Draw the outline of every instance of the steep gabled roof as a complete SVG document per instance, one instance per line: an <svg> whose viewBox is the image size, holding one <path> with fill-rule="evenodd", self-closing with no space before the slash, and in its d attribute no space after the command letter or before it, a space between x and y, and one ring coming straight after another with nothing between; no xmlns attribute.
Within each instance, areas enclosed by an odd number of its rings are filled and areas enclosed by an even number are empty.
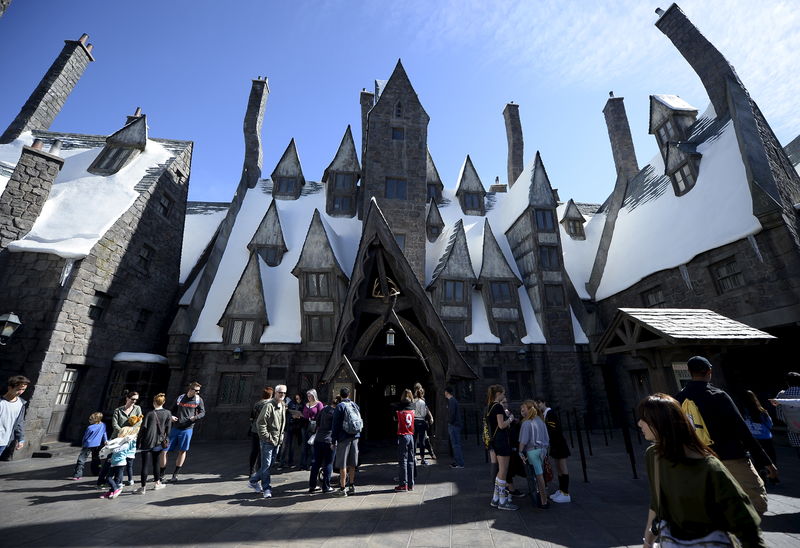
<svg viewBox="0 0 800 548"><path fill-rule="evenodd" d="M435 199L431 199L428 205L428 210L426 218L426 227L435 226L444 227L444 222Z"/></svg>
<svg viewBox="0 0 800 548"><path fill-rule="evenodd" d="M266 212L248 245L248 249L252 251L257 247L266 245L277 246L284 251L287 250L284 238L279 215L277 210L275 198L273 198Z"/></svg>
<svg viewBox="0 0 800 548"><path fill-rule="evenodd" d="M360 173L361 170L350 125L348 125L335 155L333 159L323 173L322 182L328 182L329 172L333 171L338 172L343 172Z"/></svg>
<svg viewBox="0 0 800 548"><path fill-rule="evenodd" d="M562 217L559 222L563 223L567 220L577 220L584 223L586 222L586 220L582 213L580 209L576 204L572 198L567 203L563 213Z"/></svg>
<svg viewBox="0 0 800 548"><path fill-rule="evenodd" d="M463 224L463 220L459 219L455 224L450 234L449 240L444 252L439 261L433 273L432 279L428 287L431 287L441 275L458 279L466 279L474 281L476 277L473 269Z"/></svg>
<svg viewBox="0 0 800 548"><path fill-rule="evenodd" d="M489 220L487 218L484 223L482 253L479 278L504 278L516 280L518 286L522 283L509 265L492 231Z"/></svg>
<svg viewBox="0 0 800 548"><path fill-rule="evenodd" d="M529 192L529 204L533 206L551 208L557 207L557 203L553 194L553 190L539 151L537 150L531 174Z"/></svg>
<svg viewBox="0 0 800 548"><path fill-rule="evenodd" d="M292 275L299 276L302 269L327 268L335 268L341 276L345 276L344 271L335 253L318 209L315 208L306 236L300 256L296 264L292 270Z"/></svg>
<svg viewBox="0 0 800 548"><path fill-rule="evenodd" d="M397 63L390 78L382 86L383 81L376 80L376 102L372 109L382 108L386 105L387 97L393 99L398 93L403 94L403 88L410 93L414 101L418 102L420 110L429 121L429 117L412 85L400 59L399 58ZM386 106L386 108L394 108L394 104Z"/></svg>
<svg viewBox="0 0 800 548"><path fill-rule="evenodd" d="M426 159L426 184L436 184L440 190L443 189L443 183L440 177L437 169L433 160L429 149L426 149L427 156Z"/></svg>
<svg viewBox="0 0 800 548"><path fill-rule="evenodd" d="M278 177L297 177L301 185L305 185L306 181L304 177L294 138L291 138L290 142L272 173L270 177L274 180Z"/></svg>
<svg viewBox="0 0 800 548"><path fill-rule="evenodd" d="M649 133L654 134L657 128L662 122L667 112L674 112L684 115L696 116L698 112L697 109L676 95L658 94L650 95L649 124Z"/></svg>
<svg viewBox="0 0 800 548"><path fill-rule="evenodd" d="M251 253L249 259L236 287L217 325L224 326L227 319L232 318L252 318L263 322L264 326L269 325L265 301L261 272L261 260L257 253Z"/></svg>
<svg viewBox="0 0 800 548"><path fill-rule="evenodd" d="M469 155L467 155L459 173L455 196L459 196L466 192L479 193L483 196L485 196L486 192L484 187Z"/></svg>

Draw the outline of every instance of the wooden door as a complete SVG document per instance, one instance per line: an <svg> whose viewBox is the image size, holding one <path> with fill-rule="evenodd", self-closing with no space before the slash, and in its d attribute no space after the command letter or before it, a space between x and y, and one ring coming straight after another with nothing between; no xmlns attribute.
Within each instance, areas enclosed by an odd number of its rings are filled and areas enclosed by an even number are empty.
<svg viewBox="0 0 800 548"><path fill-rule="evenodd" d="M66 368L64 372L61 380L49 423L46 434L46 441L52 441L57 440L61 432L68 409L77 384L79 373L77 369Z"/></svg>

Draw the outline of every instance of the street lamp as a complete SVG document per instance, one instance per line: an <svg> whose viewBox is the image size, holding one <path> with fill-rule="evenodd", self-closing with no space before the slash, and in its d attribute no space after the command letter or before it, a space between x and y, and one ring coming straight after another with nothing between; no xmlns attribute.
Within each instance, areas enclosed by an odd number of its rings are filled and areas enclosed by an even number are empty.
<svg viewBox="0 0 800 548"><path fill-rule="evenodd" d="M386 335L386 345L389 346L394 346L395 344L395 331L391 327L387 330Z"/></svg>
<svg viewBox="0 0 800 548"><path fill-rule="evenodd" d="M0 345L5 345L11 337L21 325L21 321L15 313L11 312L0 316Z"/></svg>

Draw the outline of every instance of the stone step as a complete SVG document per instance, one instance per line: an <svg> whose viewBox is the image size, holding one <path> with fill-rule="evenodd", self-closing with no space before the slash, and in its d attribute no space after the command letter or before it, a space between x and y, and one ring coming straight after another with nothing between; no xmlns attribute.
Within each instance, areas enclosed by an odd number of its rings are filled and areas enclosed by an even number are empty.
<svg viewBox="0 0 800 548"><path fill-rule="evenodd" d="M31 458L51 458L61 456L71 451L72 447L70 443L66 442L50 442L41 444L39 451L34 451Z"/></svg>

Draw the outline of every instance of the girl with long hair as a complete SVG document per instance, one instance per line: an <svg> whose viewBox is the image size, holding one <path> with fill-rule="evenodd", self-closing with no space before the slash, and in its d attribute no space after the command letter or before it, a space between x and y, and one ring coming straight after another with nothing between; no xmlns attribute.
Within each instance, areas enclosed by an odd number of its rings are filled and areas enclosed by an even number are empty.
<svg viewBox="0 0 800 548"><path fill-rule="evenodd" d="M501 510L518 510L518 506L514 505L510 499L506 481L512 449L509 434L509 427L515 418L511 412L507 414L501 402L505 394L505 390L501 385L497 384L489 387L487 391L487 409L484 418L488 432L488 448L492 462L497 464L497 471L492 499L490 505Z"/></svg>
<svg viewBox="0 0 800 548"><path fill-rule="evenodd" d="M523 417L519 441L519 455L527 465L527 475L532 502L540 508L545 509L549 508L544 472L543 461L547 454L549 446L549 438L546 425L540 416L534 400L527 400L520 406ZM538 491L539 497L538 503L534 498L534 490ZM534 475L536 484L534 486Z"/></svg>
<svg viewBox="0 0 800 548"><path fill-rule="evenodd" d="M694 428L676 400L669 395L658 393L642 399L637 408L638 424L645 438L654 443L645 451L650 488L650 506L643 541L645 548L650 548L657 539L662 548L691 545L686 541L693 541L696 546L733 546L729 533L736 536L744 548L755 547L766 547L759 528L760 519L748 497L711 449L698 438Z"/></svg>
<svg viewBox="0 0 800 548"><path fill-rule="evenodd" d="M172 424L170 411L163 408L166 401L165 393L159 393L153 399L153 405L154 409L148 412L143 421L137 439L137 446L142 455L140 479L140 487L133 493L145 495L147 488L147 481L148 453L155 483L153 489L158 490L166 487L160 480L159 462L161 453L168 442Z"/></svg>
<svg viewBox="0 0 800 548"><path fill-rule="evenodd" d="M753 436L763 448L773 464L777 464L776 452L773 443L773 435L772 433L773 423L772 419L766 410L761 404L757 396L751 390L746 390L743 402L743 418ZM762 465L760 470L762 477L767 477L769 481L775 482L776 478L770 477Z"/></svg>

